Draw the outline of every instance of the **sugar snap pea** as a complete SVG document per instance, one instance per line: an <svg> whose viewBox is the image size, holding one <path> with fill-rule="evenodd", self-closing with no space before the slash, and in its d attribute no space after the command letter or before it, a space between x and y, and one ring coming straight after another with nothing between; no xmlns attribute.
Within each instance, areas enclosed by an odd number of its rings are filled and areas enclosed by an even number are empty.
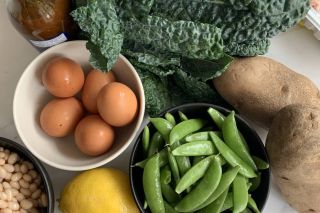
<svg viewBox="0 0 320 213"><path fill-rule="evenodd" d="M160 176L161 190L162 193L164 198L170 203L173 203L179 201L180 198L178 194L172 188L169 183L170 183L171 179L171 172L168 166L167 166L162 169L161 170Z"/></svg>
<svg viewBox="0 0 320 213"><path fill-rule="evenodd" d="M233 213L239 213L245 210L248 203L248 194L247 181L245 177L241 175L237 175L233 182L232 187L233 185L233 198L234 202Z"/></svg>
<svg viewBox="0 0 320 213"><path fill-rule="evenodd" d="M173 127L173 126L170 122L165 119L161 118L150 118L150 120L153 125L160 133L164 138L166 141L167 143L169 139L169 135Z"/></svg>
<svg viewBox="0 0 320 213"><path fill-rule="evenodd" d="M249 192L255 191L260 185L261 181L261 173L258 173L257 177L256 177L252 179L250 179L252 184L250 188L249 187Z"/></svg>
<svg viewBox="0 0 320 213"><path fill-rule="evenodd" d="M212 140L215 146L221 154L226 161L233 167L238 166L240 167L239 173L249 178L253 178L257 176L254 170L237 156L218 136L214 135L216 134L209 133Z"/></svg>
<svg viewBox="0 0 320 213"><path fill-rule="evenodd" d="M258 169L261 170L267 169L269 168L269 164L260 158L255 156L252 156L253 159Z"/></svg>
<svg viewBox="0 0 320 213"><path fill-rule="evenodd" d="M175 207L175 210L179 212L189 212L196 208L199 203L203 203L214 191L217 187L220 181L222 172L222 169L217 159L213 158L207 171L203 178L200 180L198 184L194 187L190 193L189 193L180 201L178 203Z"/></svg>
<svg viewBox="0 0 320 213"><path fill-rule="evenodd" d="M170 133L169 138L169 143L170 145L173 144L189 134L193 133L193 132L197 131L206 125L207 121L206 121L202 119L190 119L180 123L173 127Z"/></svg>
<svg viewBox="0 0 320 213"><path fill-rule="evenodd" d="M230 186L234 180L237 175L239 171L240 167L237 166L231 169L222 174L221 180L218 186L215 191L211 194L207 200L196 208L196 210L199 210L205 207L213 202L227 189L229 189Z"/></svg>
<svg viewBox="0 0 320 213"><path fill-rule="evenodd" d="M148 155L147 156L149 157L153 155L157 152L160 151L158 150L164 146L164 141L162 136L159 132L155 132L153 136L152 137L149 147L148 151Z"/></svg>
<svg viewBox="0 0 320 213"><path fill-rule="evenodd" d="M178 183L180 179L180 175L179 170L175 157L172 155L171 150L169 146L167 146L167 151L168 161L172 172L173 178L174 176L175 183Z"/></svg>
<svg viewBox="0 0 320 213"><path fill-rule="evenodd" d="M194 142L181 145L172 151L172 154L175 156L194 156L211 155L217 153L217 151L211 141L194 141Z"/></svg>
<svg viewBox="0 0 320 213"><path fill-rule="evenodd" d="M209 133L212 132L213 132L213 133L218 135L218 137L221 137L222 135L222 133L218 131L202 131L204 132L199 132L186 136L185 139L186 142L201 141L205 141L210 140Z"/></svg>
<svg viewBox="0 0 320 213"><path fill-rule="evenodd" d="M147 154L148 152L148 150L150 142L150 133L149 128L150 127L146 126L145 125L142 137L142 144L144 153Z"/></svg>
<svg viewBox="0 0 320 213"><path fill-rule="evenodd" d="M207 157L205 156L194 156L192 159L192 165L195 165L196 164L205 158Z"/></svg>
<svg viewBox="0 0 320 213"><path fill-rule="evenodd" d="M233 206L233 193L231 192L229 192L222 207L221 212L223 212L227 210L232 208Z"/></svg>
<svg viewBox="0 0 320 213"><path fill-rule="evenodd" d="M222 124L222 131L223 137L226 143L244 162L250 166L257 172L257 168L254 161L253 160L246 147L241 139L236 123L236 121L234 116L235 114L233 110L225 119L223 123Z"/></svg>
<svg viewBox="0 0 320 213"><path fill-rule="evenodd" d="M179 169L180 174L183 175L190 169L191 165L189 157L183 156L175 156L176 161ZM172 147L170 148L174 149L180 146L181 145L180 141L178 141L170 146Z"/></svg>
<svg viewBox="0 0 320 213"><path fill-rule="evenodd" d="M217 126L221 129L222 127L223 121L224 123L225 116L217 110L211 107L207 110L207 111L209 115Z"/></svg>
<svg viewBox="0 0 320 213"><path fill-rule="evenodd" d="M146 199L147 202L149 207L153 213L165 213L164 205L162 196L160 180L160 175L159 158L159 154L155 154L151 159L149 159L145 166L143 173L143 187Z"/></svg>
<svg viewBox="0 0 320 213"><path fill-rule="evenodd" d="M217 199L207 206L199 211L201 213L220 213L226 198L228 193L229 188L227 188Z"/></svg>
<svg viewBox="0 0 320 213"><path fill-rule="evenodd" d="M190 168L182 177L178 183L175 189L175 191L179 194L195 183L204 176L213 158L213 156L209 156L199 162L195 165Z"/></svg>
<svg viewBox="0 0 320 213"><path fill-rule="evenodd" d="M165 115L166 120L168 120L174 127L176 124L176 122L174 117L171 113L167 112Z"/></svg>
<svg viewBox="0 0 320 213"><path fill-rule="evenodd" d="M254 211L256 213L260 213L260 211L257 206L256 202L254 200L251 196L252 195L249 195L248 200L248 207Z"/></svg>
<svg viewBox="0 0 320 213"><path fill-rule="evenodd" d="M171 205L164 200L165 213L178 213Z"/></svg>
<svg viewBox="0 0 320 213"><path fill-rule="evenodd" d="M178 113L181 121L185 121L189 119L188 118L183 112L179 111Z"/></svg>
<svg viewBox="0 0 320 213"><path fill-rule="evenodd" d="M167 164L168 162L167 151L165 148L163 149L159 152L159 166L161 167ZM141 168L144 168L146 163L152 156L142 161L136 163L134 166L137 166Z"/></svg>

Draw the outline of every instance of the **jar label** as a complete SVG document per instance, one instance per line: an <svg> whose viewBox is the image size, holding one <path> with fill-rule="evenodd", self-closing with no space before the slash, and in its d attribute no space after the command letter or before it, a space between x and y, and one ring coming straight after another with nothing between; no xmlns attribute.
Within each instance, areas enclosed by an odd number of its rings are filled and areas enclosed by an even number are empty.
<svg viewBox="0 0 320 213"><path fill-rule="evenodd" d="M30 40L30 41L34 46L42 48L46 48L51 47L66 41L68 40L65 34L63 33L60 34L60 35L52 39L48 40L40 41Z"/></svg>

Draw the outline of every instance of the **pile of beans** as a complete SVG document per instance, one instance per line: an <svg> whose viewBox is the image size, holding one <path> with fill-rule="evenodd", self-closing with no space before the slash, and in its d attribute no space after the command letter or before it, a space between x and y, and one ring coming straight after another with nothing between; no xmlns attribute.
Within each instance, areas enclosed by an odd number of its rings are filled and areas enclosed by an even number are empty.
<svg viewBox="0 0 320 213"><path fill-rule="evenodd" d="M0 213L36 213L40 212L39 208L47 207L48 203L48 199L46 193L43 191L42 180L38 173L34 169L33 164L21 158L17 153L11 152L7 149L0 147Z"/></svg>

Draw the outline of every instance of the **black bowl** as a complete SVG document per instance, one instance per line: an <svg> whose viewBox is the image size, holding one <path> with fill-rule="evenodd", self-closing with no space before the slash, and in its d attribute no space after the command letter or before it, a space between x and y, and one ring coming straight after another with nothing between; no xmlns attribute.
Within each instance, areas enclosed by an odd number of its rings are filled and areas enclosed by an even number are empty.
<svg viewBox="0 0 320 213"><path fill-rule="evenodd" d="M15 142L5 138L0 137L0 146L18 154L20 157L31 162L33 165L35 169L41 177L43 186L48 198L48 207L42 209L41 213L53 213L54 211L54 202L55 204L54 198L54 194L52 185L48 174L46 170L39 160L34 156L31 152L21 145Z"/></svg>
<svg viewBox="0 0 320 213"><path fill-rule="evenodd" d="M141 212L146 213L151 211L143 209L144 200L145 200L143 189L142 178L143 171L141 168L133 166L137 162L144 160L144 156L142 150L142 145L141 141L142 133L141 131L140 134L135 143L131 154L129 171L131 188L133 193L134 198ZM211 120L206 110L210 107L216 109L225 115L229 114L230 110L222 107L210 104L204 103L192 103L175 107L168 110L160 114L159 117L163 117L166 112L170 112L175 116L176 120L179 120L178 111L185 113L189 118L204 118L212 122L212 125L215 125ZM238 115L235 115L237 125L247 142L250 149L250 153L264 160L269 163L269 159L263 143L258 135L253 128L251 128L245 120ZM259 187L252 194L253 197L257 204L258 208L262 211L264 207L268 197L270 188L270 169L266 169L261 171L261 183ZM154 133L155 130L150 122L147 124L150 129L150 133Z"/></svg>

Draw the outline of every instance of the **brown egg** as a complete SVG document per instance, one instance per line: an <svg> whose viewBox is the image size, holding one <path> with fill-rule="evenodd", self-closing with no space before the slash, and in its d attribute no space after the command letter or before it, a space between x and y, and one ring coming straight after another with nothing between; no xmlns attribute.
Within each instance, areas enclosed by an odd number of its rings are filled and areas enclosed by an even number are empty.
<svg viewBox="0 0 320 213"><path fill-rule="evenodd" d="M80 91L84 83L84 74L82 69L80 65L74 61L70 59L66 58L56 58L49 62L48 66L42 73L42 81L44 85L51 94L57 97L63 97L61 98L69 97L73 96Z"/></svg>
<svg viewBox="0 0 320 213"><path fill-rule="evenodd" d="M100 155L104 153L110 149L114 141L115 136L113 128L105 122L97 115L91 115L82 119L77 126L75 132L75 142L80 151L87 155L92 156L96 156Z"/></svg>
<svg viewBox="0 0 320 213"><path fill-rule="evenodd" d="M97 101L97 105L100 116L109 124L113 126L119 127L124 126L128 124L133 121L137 113L137 108L138 106L137 99L133 91L127 86L121 83L117 82L112 83L108 84L102 88L98 95Z"/></svg>
<svg viewBox="0 0 320 213"><path fill-rule="evenodd" d="M45 133L50 136L57 137L63 137L67 135L73 131L80 120L84 114L84 110L80 101L73 97L70 98L60 99L55 99L49 102L42 110L40 116L40 124Z"/></svg>
<svg viewBox="0 0 320 213"><path fill-rule="evenodd" d="M83 88L82 93L82 101L85 107L88 111L92 113L96 113L98 112L97 107L97 96L102 87L111 82L117 81L112 71L105 73L101 71L95 69L90 71L86 78Z"/></svg>

